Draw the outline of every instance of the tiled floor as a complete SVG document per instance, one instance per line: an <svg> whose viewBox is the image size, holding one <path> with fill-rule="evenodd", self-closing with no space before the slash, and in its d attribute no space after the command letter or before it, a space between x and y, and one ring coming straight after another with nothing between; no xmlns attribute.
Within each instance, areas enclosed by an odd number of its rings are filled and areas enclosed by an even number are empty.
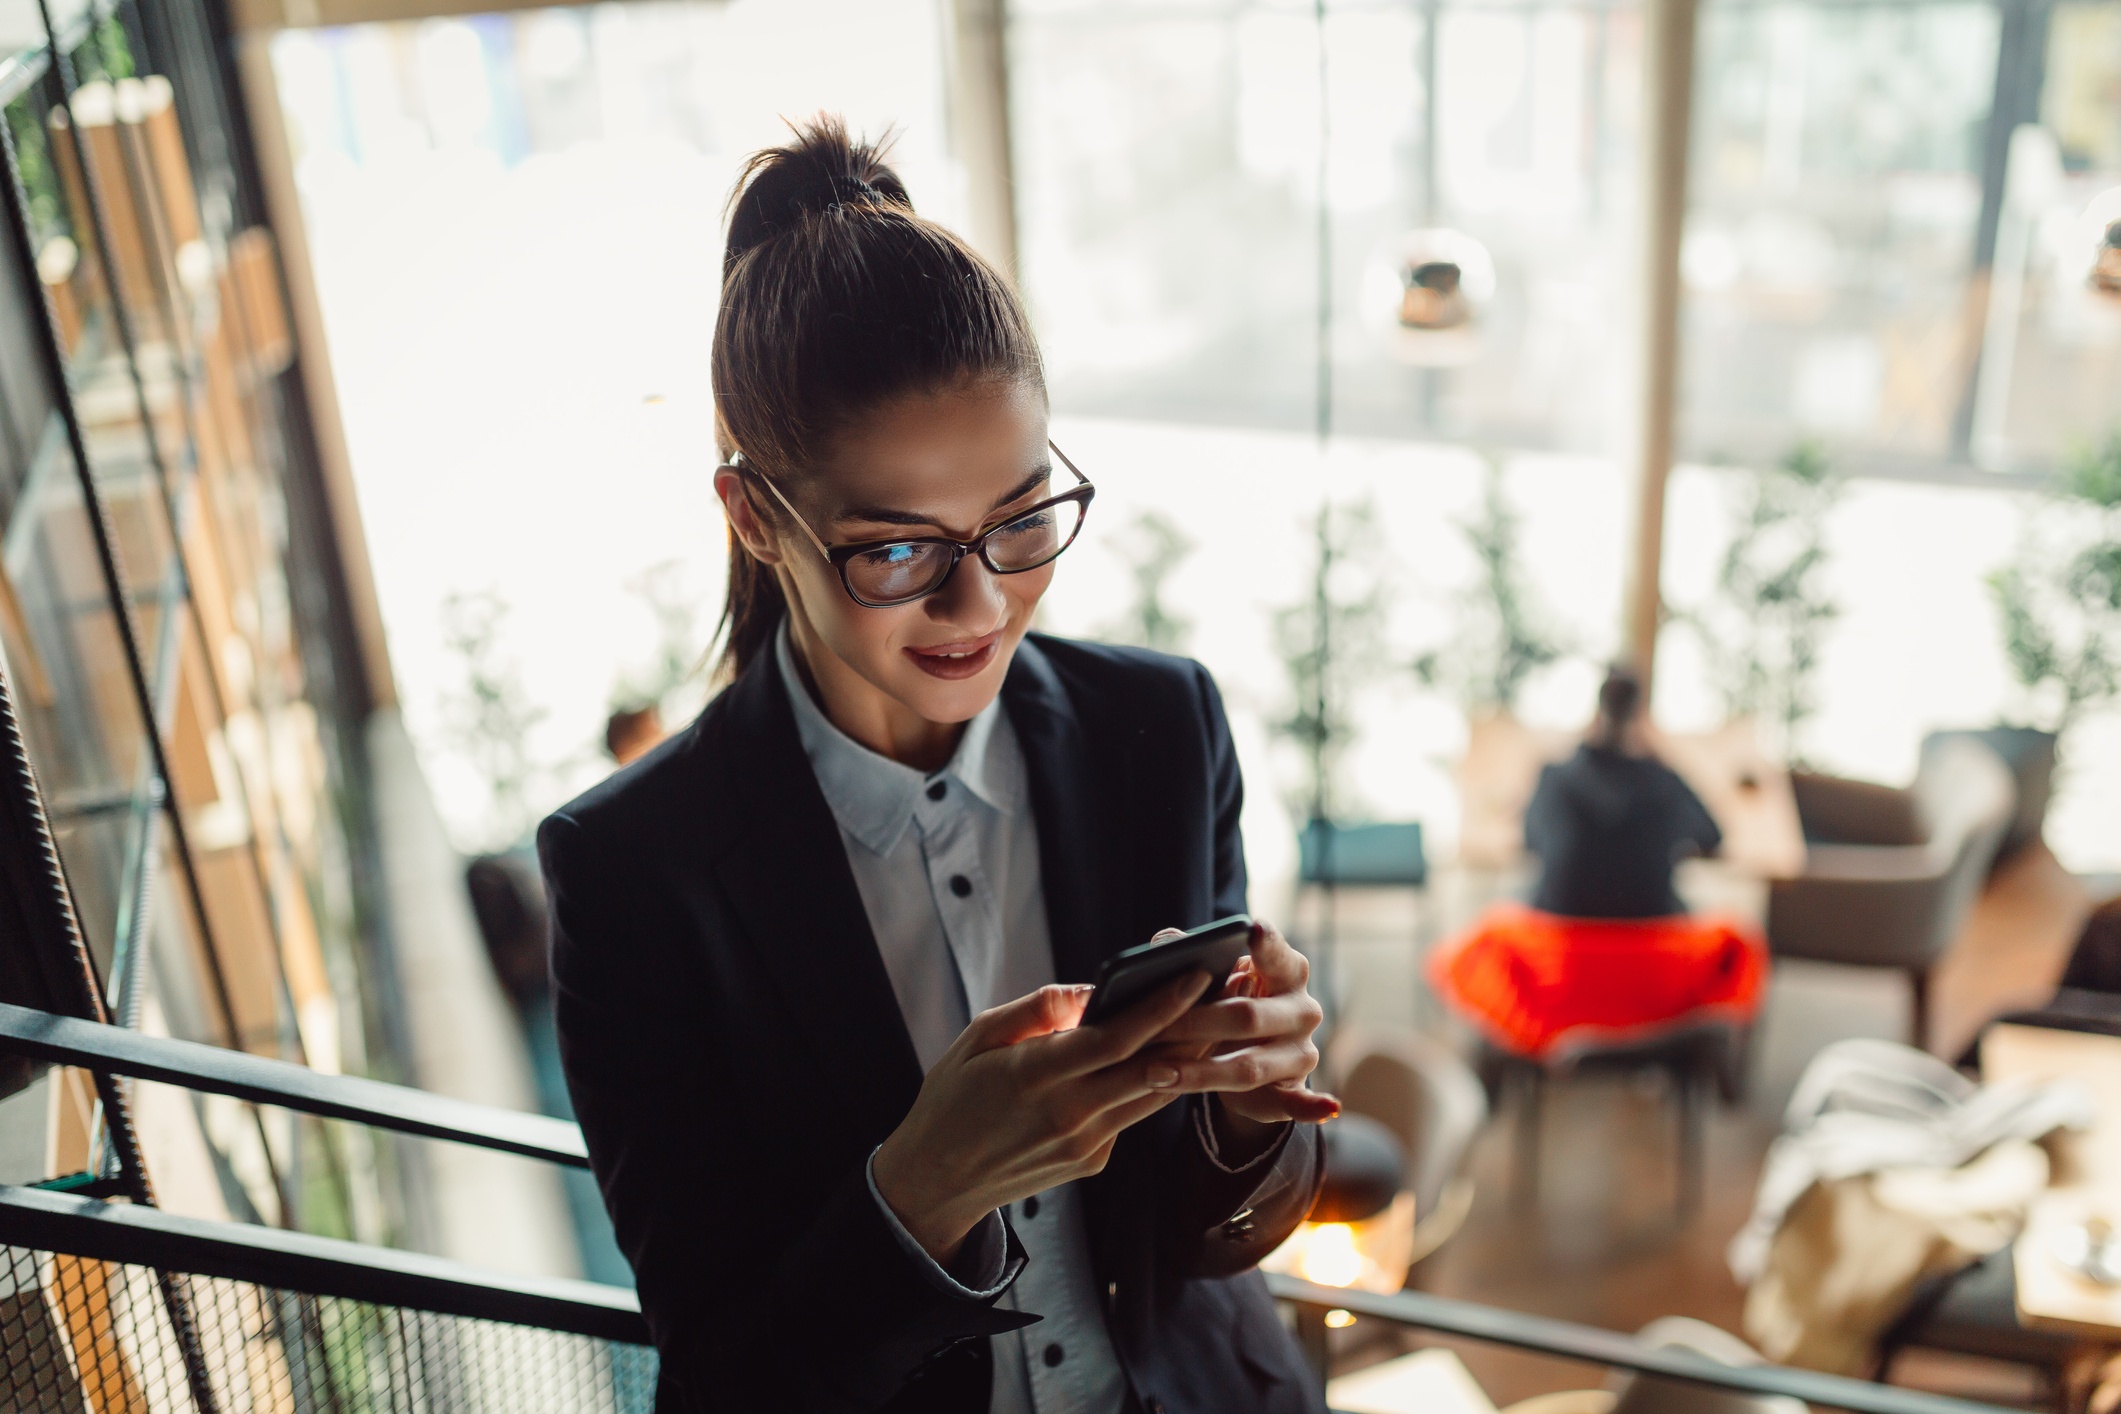
<svg viewBox="0 0 2121 1414"><path fill-rule="evenodd" d="M1816 965L1779 966L1757 1042L1750 1095L1745 1105L1716 1113L1708 1127L1705 1202L1683 1225L1674 1211L1675 1137L1672 1110L1658 1085L1613 1078L1584 1079L1552 1092L1545 1113L1543 1181L1537 1209L1527 1216L1508 1202L1513 1130L1507 1113L1482 1136L1473 1159L1479 1195L1465 1229L1417 1274L1427 1290L1629 1331L1665 1314L1687 1314L1738 1332L1744 1295L1725 1267L1723 1249L1749 1210L1761 1160L1798 1073L1820 1046L1850 1035L1901 1039L1906 1025L1906 988L1898 976ZM1997 874L1936 982L1936 1037L1945 1055L1961 1049L1985 1016L2047 995L2089 906L2086 889L2037 846ZM1367 1019L1415 1014L1408 904L1403 899L1351 900L1343 910L1344 994ZM1454 1343L1498 1405L1540 1392L1598 1384L1604 1373L1484 1346ZM1983 1362L1910 1357L1895 1374L1905 1382L2018 1403L2031 1391L2023 1373ZM1360 1323L1337 1337L1338 1363L1351 1368L1396 1350L1395 1333ZM1462 883L1448 910L1462 918L1474 901Z"/></svg>

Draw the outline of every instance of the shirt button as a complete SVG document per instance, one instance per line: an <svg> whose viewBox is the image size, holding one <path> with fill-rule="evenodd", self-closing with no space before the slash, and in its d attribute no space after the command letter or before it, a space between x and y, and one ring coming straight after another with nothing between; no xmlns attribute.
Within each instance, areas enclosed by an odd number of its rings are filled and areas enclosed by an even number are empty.
<svg viewBox="0 0 2121 1414"><path fill-rule="evenodd" d="M1045 1348L1043 1354L1043 1361L1049 1368L1058 1366L1063 1362L1064 1356L1063 1348L1058 1344L1048 1344Z"/></svg>
<svg viewBox="0 0 2121 1414"><path fill-rule="evenodd" d="M1022 1201L1021 1207L1022 1215L1027 1219L1035 1218L1039 1210L1039 1199L1035 1196L1031 1196Z"/></svg>
<svg viewBox="0 0 2121 1414"><path fill-rule="evenodd" d="M965 876L961 874L950 877L949 886L953 894L960 898L968 897L973 891L972 882Z"/></svg>
<svg viewBox="0 0 2121 1414"><path fill-rule="evenodd" d="M940 801L946 796L947 786L944 781L938 780L931 783L927 788L926 795L932 801Z"/></svg>

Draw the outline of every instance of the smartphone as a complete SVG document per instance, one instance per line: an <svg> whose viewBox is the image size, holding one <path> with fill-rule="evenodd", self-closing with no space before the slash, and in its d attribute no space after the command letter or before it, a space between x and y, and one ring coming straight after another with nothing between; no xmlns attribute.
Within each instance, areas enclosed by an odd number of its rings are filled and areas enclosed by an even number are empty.
<svg viewBox="0 0 2121 1414"><path fill-rule="evenodd" d="M1085 1024L1103 1021L1131 1006L1177 976L1192 971L1206 971L1214 980L1201 996L1202 1004L1218 999L1236 961L1247 953L1254 920L1242 914L1220 919L1174 937L1125 950L1104 960L1094 980L1096 989L1083 1018Z"/></svg>

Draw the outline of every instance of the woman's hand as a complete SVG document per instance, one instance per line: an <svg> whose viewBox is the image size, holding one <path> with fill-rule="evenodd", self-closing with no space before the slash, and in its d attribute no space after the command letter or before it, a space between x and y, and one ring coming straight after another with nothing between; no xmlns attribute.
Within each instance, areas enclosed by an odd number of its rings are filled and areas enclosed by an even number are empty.
<svg viewBox="0 0 2121 1414"><path fill-rule="evenodd" d="M942 1265L952 1261L968 1233L986 1214L1007 1203L1103 1170L1118 1133L1184 1094L1178 1062L1142 1049L1194 1003L1211 979L1196 971L1180 978L1116 1016L1092 1026L1078 1025L1093 987L1050 986L978 1015L930 1070L909 1114L876 1152L872 1172L878 1192L917 1242Z"/></svg>
<svg viewBox="0 0 2121 1414"><path fill-rule="evenodd" d="M1303 1088L1320 1057L1311 1037L1322 1020L1322 1007L1307 991L1309 964L1269 923L1255 923L1248 954L1237 963L1219 1001L1183 1013L1157 1037L1157 1052L1171 1058L1179 1071L1178 1090L1216 1092L1224 1131L1242 1151L1261 1147L1273 1126L1289 1120L1320 1122L1337 1117L1341 1106L1335 1097Z"/></svg>

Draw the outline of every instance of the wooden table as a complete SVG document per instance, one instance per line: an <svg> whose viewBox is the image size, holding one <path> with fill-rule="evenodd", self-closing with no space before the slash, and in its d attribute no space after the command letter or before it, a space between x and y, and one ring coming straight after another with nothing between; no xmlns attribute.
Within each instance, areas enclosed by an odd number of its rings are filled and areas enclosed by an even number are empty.
<svg viewBox="0 0 2121 1414"><path fill-rule="evenodd" d="M2013 1255L2019 1321L2027 1326L2078 1335L2103 1345L2121 1344L2121 1287L2101 1287L2070 1270L2052 1255L2056 1234L2090 1214L2101 1214L2121 1228L2121 1038L2015 1025L1997 1025L1988 1031L1981 1046L1983 1080L2071 1078L2091 1089L2100 1111L2090 1131L2058 1135L2051 1146L2058 1158L2052 1186L2036 1200Z"/></svg>
<svg viewBox="0 0 2121 1414"><path fill-rule="evenodd" d="M1762 879L1794 877L1804 869L1805 846L1788 772L1759 751L1750 722L1736 721L1712 733L1657 735L1656 752L1695 790L1724 834L1722 861L1740 873ZM1580 734L1534 729L1508 715L1489 715L1470 721L1467 750L1459 772L1462 803L1460 861L1477 868L1508 868L1523 856L1522 821L1542 767L1574 752Z"/></svg>

